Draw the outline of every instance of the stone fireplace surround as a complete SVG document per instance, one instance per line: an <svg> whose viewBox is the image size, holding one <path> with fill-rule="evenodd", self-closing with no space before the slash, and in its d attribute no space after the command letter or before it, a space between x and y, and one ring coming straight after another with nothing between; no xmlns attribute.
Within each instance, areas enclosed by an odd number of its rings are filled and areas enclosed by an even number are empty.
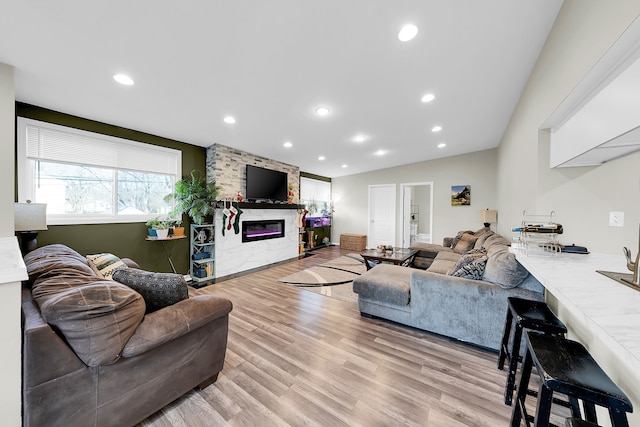
<svg viewBox="0 0 640 427"><path fill-rule="evenodd" d="M284 237L243 243L241 227L239 233L235 235L235 229L225 230L225 236L222 235L222 209L217 209L215 215L215 260L214 264L215 278L219 279L256 268L298 257L299 231L296 225L297 205L258 203L239 203L242 211L239 221L270 220L285 219ZM299 196L300 172L298 167L259 156L244 151L218 144L214 144L206 149L206 171L207 181L214 181L220 189L219 200L234 200L239 192L244 193L246 189L246 164L287 172L288 182L297 198Z"/></svg>

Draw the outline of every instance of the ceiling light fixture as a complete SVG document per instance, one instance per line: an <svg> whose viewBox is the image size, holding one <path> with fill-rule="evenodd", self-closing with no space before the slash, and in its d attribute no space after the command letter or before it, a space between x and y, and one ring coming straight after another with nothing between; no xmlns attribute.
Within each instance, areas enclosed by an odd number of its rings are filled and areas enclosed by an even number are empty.
<svg viewBox="0 0 640 427"><path fill-rule="evenodd" d="M325 107L319 107L315 109L315 114L319 116L324 116L328 115L330 111L329 108Z"/></svg>
<svg viewBox="0 0 640 427"><path fill-rule="evenodd" d="M342 166L342 168L346 168L349 166L346 164L342 164L341 168Z"/></svg>
<svg viewBox="0 0 640 427"><path fill-rule="evenodd" d="M412 40L417 34L418 33L418 29L415 25L411 24L406 24L408 25L403 26L399 33L398 34L398 39L403 42Z"/></svg>
<svg viewBox="0 0 640 427"><path fill-rule="evenodd" d="M320 156L319 155L318 160L322 161L325 160L325 156Z"/></svg>
<svg viewBox="0 0 640 427"><path fill-rule="evenodd" d="M368 138L364 135L358 134L360 135L356 135L353 139L353 141L358 142L360 143L365 141Z"/></svg>
<svg viewBox="0 0 640 427"><path fill-rule="evenodd" d="M432 132L438 132L442 130L442 127L440 126L436 126L432 128Z"/></svg>
<svg viewBox="0 0 640 427"><path fill-rule="evenodd" d="M286 148L291 148L293 144L291 142L287 141L283 143L283 146Z"/></svg>
<svg viewBox="0 0 640 427"><path fill-rule="evenodd" d="M117 82L124 85L130 86L134 84L134 81L128 76L124 74L117 74L113 76L113 79Z"/></svg>
<svg viewBox="0 0 640 427"><path fill-rule="evenodd" d="M440 143L436 146L439 148L443 148L446 147L446 143Z"/></svg>
<svg viewBox="0 0 640 427"><path fill-rule="evenodd" d="M385 151L381 149L377 151L373 154L375 155L378 156L382 156L387 153L385 152L387 151Z"/></svg>
<svg viewBox="0 0 640 427"><path fill-rule="evenodd" d="M225 116L227 117L224 117L223 121L228 124L234 124L236 123L236 119L234 117L230 116Z"/></svg>
<svg viewBox="0 0 640 427"><path fill-rule="evenodd" d="M433 101L435 99L435 95L431 94L426 94L421 98L421 102L426 103Z"/></svg>

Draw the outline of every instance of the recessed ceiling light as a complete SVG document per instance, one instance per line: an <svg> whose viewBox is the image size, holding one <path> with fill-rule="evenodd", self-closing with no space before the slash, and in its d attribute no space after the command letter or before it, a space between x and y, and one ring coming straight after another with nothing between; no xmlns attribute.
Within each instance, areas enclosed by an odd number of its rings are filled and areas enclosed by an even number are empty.
<svg viewBox="0 0 640 427"><path fill-rule="evenodd" d="M286 148L291 148L293 144L291 142L287 141L285 142L284 142L283 146Z"/></svg>
<svg viewBox="0 0 640 427"><path fill-rule="evenodd" d="M436 146L439 148L443 148L446 147L446 143L440 143Z"/></svg>
<svg viewBox="0 0 640 427"><path fill-rule="evenodd" d="M398 35L398 39L403 42L412 40L417 34L418 30L417 26L410 24L406 24L408 25L403 26Z"/></svg>
<svg viewBox="0 0 640 427"><path fill-rule="evenodd" d="M117 74L113 76L114 80L121 84L126 85L133 85L134 81L128 76L124 74Z"/></svg>
<svg viewBox="0 0 640 427"><path fill-rule="evenodd" d="M348 166L347 164L344 164L340 167L345 168L349 167Z"/></svg>
<svg viewBox="0 0 640 427"><path fill-rule="evenodd" d="M426 103L433 101L435 99L435 95L431 94L426 94L421 98L421 102Z"/></svg>
<svg viewBox="0 0 640 427"><path fill-rule="evenodd" d="M234 117L230 116L225 116L227 117L224 117L223 121L228 124L232 124L236 123L236 119Z"/></svg>
<svg viewBox="0 0 640 427"><path fill-rule="evenodd" d="M328 115L330 111L329 108L325 107L319 107L315 109L315 114L319 116L324 116Z"/></svg>
<svg viewBox="0 0 640 427"><path fill-rule="evenodd" d="M353 141L358 142L363 142L368 138L364 135L362 135L360 134L353 137Z"/></svg>
<svg viewBox="0 0 640 427"><path fill-rule="evenodd" d="M319 161L325 160L325 156L320 156L319 155L318 160L321 160Z"/></svg>
<svg viewBox="0 0 640 427"><path fill-rule="evenodd" d="M432 128L432 132L438 132L442 130L442 127L440 126L436 126Z"/></svg>
<svg viewBox="0 0 640 427"><path fill-rule="evenodd" d="M387 151L382 150L382 149L379 150L374 153L374 155L381 156L387 153L385 152Z"/></svg>

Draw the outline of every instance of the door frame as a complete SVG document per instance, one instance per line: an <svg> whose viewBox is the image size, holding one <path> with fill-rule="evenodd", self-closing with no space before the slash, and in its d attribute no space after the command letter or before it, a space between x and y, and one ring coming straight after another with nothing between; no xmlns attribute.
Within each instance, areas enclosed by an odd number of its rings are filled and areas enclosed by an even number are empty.
<svg viewBox="0 0 640 427"><path fill-rule="evenodd" d="M434 189L434 185L433 181L428 182L422 182L400 183L400 193L404 199L405 187L422 186L430 186L429 214L429 229L432 242L433 240L433 207ZM405 217L411 213L409 212L405 212L405 204L403 199L401 204L400 202L400 211L402 220L400 225L401 237L402 235L404 240Z"/></svg>

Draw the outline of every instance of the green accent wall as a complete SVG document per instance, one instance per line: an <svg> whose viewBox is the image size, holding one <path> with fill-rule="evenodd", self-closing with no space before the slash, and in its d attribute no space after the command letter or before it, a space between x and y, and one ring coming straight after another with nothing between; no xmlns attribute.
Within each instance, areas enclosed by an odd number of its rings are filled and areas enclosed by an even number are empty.
<svg viewBox="0 0 640 427"><path fill-rule="evenodd" d="M105 252L112 253L121 258L127 257L137 261L144 270L163 272L172 272L161 242L145 240L147 230L143 221L139 223L129 223L49 226L48 230L39 232L38 247L55 243L64 244L84 255ZM193 145L170 139L62 113L31 105L16 102L16 116L57 124L112 136L180 150L182 154L182 175L188 175L193 170L199 170L204 176L206 161L206 148ZM186 274L189 268L189 238L164 243L167 249L172 251L172 259L178 273ZM185 233L188 237L189 218L184 215Z"/></svg>

